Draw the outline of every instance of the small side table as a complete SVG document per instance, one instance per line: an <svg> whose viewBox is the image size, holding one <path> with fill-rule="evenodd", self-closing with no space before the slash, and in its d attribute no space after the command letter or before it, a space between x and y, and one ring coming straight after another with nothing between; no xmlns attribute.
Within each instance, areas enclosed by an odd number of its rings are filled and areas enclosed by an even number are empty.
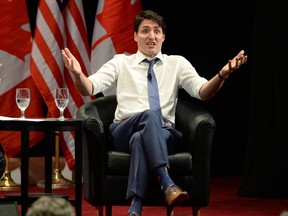
<svg viewBox="0 0 288 216"><path fill-rule="evenodd" d="M21 211L22 215L26 215L29 205L28 199L29 179L29 135L31 131L40 131L45 132L45 193L50 194L52 193L52 146L54 145L55 131L75 131L75 200L75 208L77 216L81 216L82 212L82 129L83 119L66 119L63 121L61 121L56 118L48 118L34 119L28 118L24 119L4 117L2 116L0 119L0 130L9 131L21 131L21 201Z"/></svg>

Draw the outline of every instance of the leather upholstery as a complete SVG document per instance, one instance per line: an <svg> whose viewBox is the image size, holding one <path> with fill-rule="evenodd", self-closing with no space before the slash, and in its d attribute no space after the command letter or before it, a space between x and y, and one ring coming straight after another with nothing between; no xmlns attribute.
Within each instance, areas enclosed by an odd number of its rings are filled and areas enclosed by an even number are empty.
<svg viewBox="0 0 288 216"><path fill-rule="evenodd" d="M77 113L77 118L84 118L84 130L85 136L83 146L83 189L84 199L92 205L97 206L130 205L130 203L125 199L127 186L130 156L126 153L113 151L109 148L109 143L108 126L113 121L116 104L116 96L105 96L90 101L80 107ZM177 103L175 127L183 133L183 148L182 152L169 156L170 165L171 167L170 174L175 183L182 189L188 192L191 200L185 205L201 207L209 205L210 191L210 170L212 143L216 125L212 116L204 109L195 104L190 100L186 98L179 98ZM151 179L151 184L148 192L143 205L155 206L156 205L166 205L162 194L156 180Z"/></svg>

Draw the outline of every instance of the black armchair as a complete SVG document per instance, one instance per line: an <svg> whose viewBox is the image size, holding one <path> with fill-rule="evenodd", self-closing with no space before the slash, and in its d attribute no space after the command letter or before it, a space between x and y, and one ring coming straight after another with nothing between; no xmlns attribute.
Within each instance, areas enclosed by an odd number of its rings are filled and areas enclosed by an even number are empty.
<svg viewBox="0 0 288 216"><path fill-rule="evenodd" d="M77 117L84 119L84 127L83 160L83 194L86 201L97 208L99 216L103 214L103 207L106 206L106 215L112 216L112 205L131 205L125 198L127 186L130 158L129 154L121 152L113 151L109 148L109 142L108 127L114 117L114 113L117 102L115 96L105 96L90 101L80 107L77 113ZM174 182L181 188L189 193L190 199L184 206L192 206L193 216L200 216L200 208L208 205L210 197L210 163L212 147L212 142L216 126L214 119L207 111L197 105L186 99L179 98L176 111L176 117L175 124L177 129L183 133L183 137L184 147L183 152L168 156L171 168L170 174ZM143 204L147 206L166 206L164 198L156 181L151 179L151 183ZM167 208L167 215L173 215L173 209Z"/></svg>

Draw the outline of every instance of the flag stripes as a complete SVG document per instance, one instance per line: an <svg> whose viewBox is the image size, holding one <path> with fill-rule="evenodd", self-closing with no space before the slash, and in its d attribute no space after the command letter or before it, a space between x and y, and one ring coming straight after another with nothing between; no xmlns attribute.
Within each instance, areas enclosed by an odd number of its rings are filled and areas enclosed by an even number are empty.
<svg viewBox="0 0 288 216"><path fill-rule="evenodd" d="M31 74L42 95L45 102L48 108L48 117L55 117L59 115L59 111L55 104L54 97L54 92L57 87L61 87L65 84L62 72L64 67L63 62L61 58L61 50L64 46L64 21L58 5L57 1L52 1L40 0L39 2L33 43L32 48Z"/></svg>
<svg viewBox="0 0 288 216"><path fill-rule="evenodd" d="M48 117L59 117L59 111L55 104L54 97L55 89L59 87L67 87L69 90L70 96L68 105L64 112L66 117L71 118L76 117L77 108L92 98L81 96L74 83L73 76L64 66L61 54L61 50L65 47L68 47L78 60L86 76L90 74L90 55L89 46L85 22L83 8L81 0L70 0L62 11L56 1L40 0L38 7L32 52L31 70L32 76L36 83L48 107ZM68 165L71 170L74 166L74 153L75 149L74 144L74 136L73 132L64 132L59 134L60 136L62 150Z"/></svg>
<svg viewBox="0 0 288 216"><path fill-rule="evenodd" d="M40 0L39 2L33 43L32 48L31 74L40 91L48 109L47 117L59 117L59 112L54 99L55 89L59 87L68 87L65 79L64 66L61 54L61 49L63 49L65 45L65 25L63 15L57 2L58 1ZM65 137L61 143L62 149L68 166L72 169L74 165L74 147L73 143L74 139L72 132L65 132ZM70 108L75 106L75 104L72 97L70 97L68 106L65 110L65 116L71 118L72 116ZM68 77L67 73L65 77Z"/></svg>

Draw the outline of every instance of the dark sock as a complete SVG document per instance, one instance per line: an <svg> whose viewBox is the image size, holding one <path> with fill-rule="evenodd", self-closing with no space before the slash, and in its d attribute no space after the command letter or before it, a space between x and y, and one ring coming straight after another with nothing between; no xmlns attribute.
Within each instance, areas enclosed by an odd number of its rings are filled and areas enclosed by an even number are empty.
<svg viewBox="0 0 288 216"><path fill-rule="evenodd" d="M173 185L174 185L174 183L170 177L168 173L167 169L164 165L163 167L160 167L156 168L154 172L158 181L159 181L161 189L164 193L166 192L167 188Z"/></svg>
<svg viewBox="0 0 288 216"><path fill-rule="evenodd" d="M136 195L132 198L132 199L130 207L128 213L133 212L138 212L141 216L142 210L142 198Z"/></svg>

